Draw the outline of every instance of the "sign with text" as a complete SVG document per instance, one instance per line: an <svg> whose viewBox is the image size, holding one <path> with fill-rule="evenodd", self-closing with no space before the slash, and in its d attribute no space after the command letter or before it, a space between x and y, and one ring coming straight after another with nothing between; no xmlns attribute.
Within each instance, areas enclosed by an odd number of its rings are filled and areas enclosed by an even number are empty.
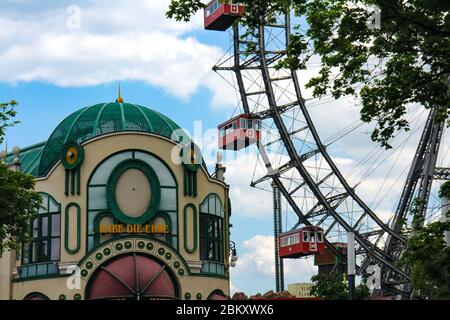
<svg viewBox="0 0 450 320"><path fill-rule="evenodd" d="M148 224L144 225L124 224L113 224L107 225L101 224L99 227L99 232L97 233L104 234L120 234L124 233L133 234L139 234L143 233L152 234L165 234L169 233L168 225L162 224Z"/></svg>

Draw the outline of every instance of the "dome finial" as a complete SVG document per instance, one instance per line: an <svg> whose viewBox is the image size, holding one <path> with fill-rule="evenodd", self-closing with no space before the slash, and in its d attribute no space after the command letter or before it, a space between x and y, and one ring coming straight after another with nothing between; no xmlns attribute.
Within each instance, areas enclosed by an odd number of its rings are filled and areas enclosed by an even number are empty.
<svg viewBox="0 0 450 320"><path fill-rule="evenodd" d="M120 82L119 80L118 87L118 98L116 99L116 103L122 103L124 102L122 97L121 96L120 86Z"/></svg>

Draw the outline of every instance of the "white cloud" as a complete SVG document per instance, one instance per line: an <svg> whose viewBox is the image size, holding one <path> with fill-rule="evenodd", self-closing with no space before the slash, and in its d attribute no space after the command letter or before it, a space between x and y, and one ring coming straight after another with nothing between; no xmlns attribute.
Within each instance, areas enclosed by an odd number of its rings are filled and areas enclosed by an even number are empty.
<svg viewBox="0 0 450 320"><path fill-rule="evenodd" d="M256 150L252 146L251 149L246 149L245 152L241 152L234 158L230 159L226 159L225 163L226 167L225 180L232 186L230 189L230 195L233 212L240 215L259 217L269 217L272 213L272 193L267 191L251 187L250 185L257 160L257 155ZM258 165L257 176L261 176L265 174ZM234 154L230 152L225 154L230 156Z"/></svg>
<svg viewBox="0 0 450 320"><path fill-rule="evenodd" d="M0 81L13 83L23 81L43 81L66 87L98 85L118 80L138 80L163 89L169 94L182 98L188 98L201 87L207 88L213 93L212 104L217 105L230 103L229 93L221 89L222 85L220 78L210 70L223 53L220 48L202 43L186 32L202 30L202 13L197 14L192 22L186 23L169 20L164 16L170 0L157 0L135 1L117 0L113 1L99 0L94 2L88 1L80 3L80 28L68 28L67 21L73 18L73 12L67 12L69 2L44 2L44 8L35 12L18 10L20 2L8 3L0 20Z"/></svg>

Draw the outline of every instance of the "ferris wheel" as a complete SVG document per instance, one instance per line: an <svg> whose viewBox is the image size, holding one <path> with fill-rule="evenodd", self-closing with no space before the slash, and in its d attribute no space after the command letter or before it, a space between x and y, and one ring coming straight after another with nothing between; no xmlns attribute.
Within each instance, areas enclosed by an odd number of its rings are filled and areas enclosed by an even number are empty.
<svg viewBox="0 0 450 320"><path fill-rule="evenodd" d="M219 126L219 148L227 150L238 150L256 146L258 157L251 185L274 193L274 210L280 213L285 203L285 219L281 222L281 216L275 219L276 251L280 235L295 235L297 230L308 230L310 236L303 239L300 234L298 241L310 241L313 234L315 243L319 239L337 256L342 256L342 251L334 244L347 242L347 232L354 233L357 261L357 273L370 273L374 279L373 284L383 290L389 290L407 297L411 294L409 269L397 266L396 262L405 248L407 238L401 231L401 221L408 221L408 212L414 199L418 197L424 222L435 219L440 214L434 179L450 179L450 169L438 165L446 162L447 151L439 153L443 141L444 123L434 124L434 111L417 110L410 115L409 121L416 124L409 133L399 137L398 148L386 153L379 146L371 150L350 170L343 173L331 153L333 144L364 125L360 120L341 125L338 112L330 126L342 129L325 139L321 138L312 115L315 109L334 100L326 97L322 100L304 97L300 78L301 73L278 64L288 56L287 47L290 41L291 25L290 13L273 12L268 8L262 13L257 27L248 27L236 20L243 16L245 9L242 5L221 3L216 0L209 3L205 9L205 28L212 30L229 30L233 48L212 69L219 73L231 71L234 75L232 84L237 90L240 100L238 110L233 117ZM383 219L375 211L376 203L375 199L370 205L357 194L361 183L389 157L400 159L406 141L415 143L417 147L408 172L402 172L406 180L396 210L392 210L388 219ZM282 259L276 259L277 290L282 287ZM361 163L371 161L368 172L359 174L357 181L348 178L361 168ZM387 187L383 181L384 189L377 192L377 198L383 198L394 186ZM393 175L398 173L391 168L388 173Z"/></svg>

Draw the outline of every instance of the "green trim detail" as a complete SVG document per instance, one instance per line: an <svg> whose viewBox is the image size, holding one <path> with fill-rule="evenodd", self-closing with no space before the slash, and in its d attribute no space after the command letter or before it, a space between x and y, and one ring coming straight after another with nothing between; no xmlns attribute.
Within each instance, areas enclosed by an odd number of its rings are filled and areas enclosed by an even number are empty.
<svg viewBox="0 0 450 320"><path fill-rule="evenodd" d="M71 202L67 205L65 209L65 227L64 238L65 236L64 243L65 249L68 254L75 254L79 251L80 247L81 233L81 211L80 206L76 203ZM76 247L72 249L69 246L69 210L74 206L77 210L77 230L76 237L77 235Z"/></svg>
<svg viewBox="0 0 450 320"><path fill-rule="evenodd" d="M197 171L193 171L185 167L184 168L184 177L183 181L184 185L184 196L189 196L196 197L198 193L197 188Z"/></svg>
<svg viewBox="0 0 450 320"><path fill-rule="evenodd" d="M170 238L171 242L170 245L176 250L180 250L181 242L182 240L180 236L181 226L178 220L179 204L180 196L178 186L179 188L179 180L177 175L173 171L171 167L157 154L141 149L126 149L111 154L106 158L99 162L92 171L88 179L86 186L86 190L88 191L86 195L86 208L89 208L89 189L92 187L99 186L103 187L107 185L99 184L100 185L90 184L95 172L105 163L105 162L113 157L118 155L124 153L132 152L133 154L136 152L147 154L155 158L163 164L167 168L173 179L175 183L175 186L167 187L169 186L159 186L161 187L173 189L176 191L176 210L167 210L167 212L172 212L176 213L176 226L177 226L176 230L172 230L172 227L170 227L171 232L177 233ZM87 254L98 247L98 246L94 244L94 247L90 248L88 244L89 244L89 238L91 235L88 231L88 225L85 233L86 249L85 253ZM98 210L91 210L87 209L86 214L86 218L89 222L89 218L93 211L100 212L105 211L104 209ZM168 213L161 211L158 212L167 214ZM127 160L131 160L136 158L130 158ZM167 220L172 223L171 219ZM142 238L150 238L146 236ZM153 249L147 249L150 251Z"/></svg>
<svg viewBox="0 0 450 320"><path fill-rule="evenodd" d="M188 292L186 292L184 296L184 297L186 300L190 300L191 298L191 294Z"/></svg>
<svg viewBox="0 0 450 320"><path fill-rule="evenodd" d="M58 299L61 300L66 300L66 296L63 294L61 294Z"/></svg>
<svg viewBox="0 0 450 320"><path fill-rule="evenodd" d="M228 280L230 279L229 276L222 275L214 273L191 273L191 276L205 277L214 278L218 278L226 280Z"/></svg>
<svg viewBox="0 0 450 320"><path fill-rule="evenodd" d="M184 247L187 252L191 254L195 253L197 249L198 243L198 232L197 217L198 219L197 213L197 209L195 205L191 203L187 204L186 204L183 210L183 228ZM189 248L188 244L187 235L187 209L190 208L193 210L193 226L194 244L192 248Z"/></svg>
<svg viewBox="0 0 450 320"><path fill-rule="evenodd" d="M119 103L121 115L122 130L126 131L126 122L125 117L124 108L122 103Z"/></svg>
<svg viewBox="0 0 450 320"><path fill-rule="evenodd" d="M97 134L97 130L99 126L99 121L102 115L104 110L110 103L105 103L100 109L97 115L94 125L93 136L96 136Z"/></svg>
<svg viewBox="0 0 450 320"><path fill-rule="evenodd" d="M142 114L147 123L147 124L151 131L153 131L154 130L150 121L149 120L149 119L145 113L141 108L134 104L130 104L132 105Z"/></svg>
<svg viewBox="0 0 450 320"><path fill-rule="evenodd" d="M81 300L82 297L81 294L75 294L74 297L75 300Z"/></svg>
<svg viewBox="0 0 450 320"><path fill-rule="evenodd" d="M73 195L75 194L75 171L77 170L72 170L70 171L71 173L71 188L70 192L72 196Z"/></svg>
<svg viewBox="0 0 450 320"><path fill-rule="evenodd" d="M80 169L78 169L76 173L77 177L76 178L76 194L79 195L81 194L81 176Z"/></svg>
<svg viewBox="0 0 450 320"><path fill-rule="evenodd" d="M65 196L68 196L69 194L69 173L70 171L66 169L65 170L65 193L64 191Z"/></svg>
<svg viewBox="0 0 450 320"><path fill-rule="evenodd" d="M23 282L39 280L43 279L62 278L67 278L71 276L71 274L52 274L50 275L45 275L35 276L24 278L13 279L12 282L16 283L17 282Z"/></svg>
<svg viewBox="0 0 450 320"><path fill-rule="evenodd" d="M202 294L201 293L197 293L196 298L197 300L201 300L202 298Z"/></svg>
<svg viewBox="0 0 450 320"><path fill-rule="evenodd" d="M161 195L160 184L156 174L152 168L144 161L137 159L127 159L116 166L108 179L107 188L107 202L110 209L118 220L126 224L143 224L152 218L155 214L159 206ZM144 213L140 216L136 218L129 217L121 211L117 203L115 192L118 181L121 175L128 169L137 169L142 171L148 179L151 189L151 199L150 204Z"/></svg>

